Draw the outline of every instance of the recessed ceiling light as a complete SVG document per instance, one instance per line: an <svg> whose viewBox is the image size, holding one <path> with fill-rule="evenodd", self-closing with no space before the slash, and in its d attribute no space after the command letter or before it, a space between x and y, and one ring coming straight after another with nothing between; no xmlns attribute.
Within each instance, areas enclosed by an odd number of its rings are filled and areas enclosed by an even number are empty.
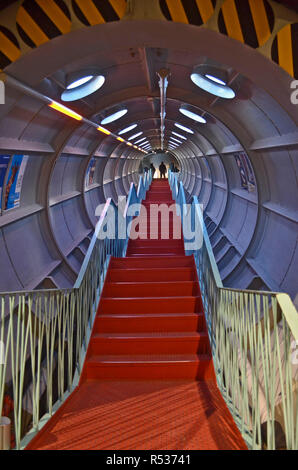
<svg viewBox="0 0 298 470"><path fill-rule="evenodd" d="M147 141L141 143L140 146L143 146L149 144L149 141L145 140Z"/></svg>
<svg viewBox="0 0 298 470"><path fill-rule="evenodd" d="M143 132L139 132L139 133L133 135L128 138L128 140L132 140L138 137L143 134Z"/></svg>
<svg viewBox="0 0 298 470"><path fill-rule="evenodd" d="M206 77L213 81L217 83L225 86L226 84L227 83L222 80L210 74L205 74Z"/></svg>
<svg viewBox="0 0 298 470"><path fill-rule="evenodd" d="M189 118L194 120L200 123L206 123L206 119L199 115L183 107L180 107L179 112L180 110L180 114L181 113Z"/></svg>
<svg viewBox="0 0 298 470"><path fill-rule="evenodd" d="M180 144L184 143L179 140L173 137L170 137L169 141L172 142L170 141L178 142Z"/></svg>
<svg viewBox="0 0 298 470"><path fill-rule="evenodd" d="M67 86L67 90L71 89L76 88L88 82L94 78L94 76L93 75L89 75L81 78L77 80L76 80Z"/></svg>
<svg viewBox="0 0 298 470"><path fill-rule="evenodd" d="M95 92L102 87L105 81L105 77L101 75L88 75L74 81L68 85L66 89L61 95L61 99L66 102L76 101L89 95Z"/></svg>
<svg viewBox="0 0 298 470"><path fill-rule="evenodd" d="M128 127L124 129L123 129L117 133L120 135L124 134L137 127L137 124L133 124Z"/></svg>
<svg viewBox="0 0 298 470"><path fill-rule="evenodd" d="M217 78L212 76L212 79L208 77L199 73L191 73L191 79L195 85L208 92L216 96L227 99L231 99L235 97L235 92L231 88L226 85L221 84L217 82L215 82L214 78Z"/></svg>
<svg viewBox="0 0 298 470"><path fill-rule="evenodd" d="M180 134L173 131L172 130L172 134L182 139L187 140L187 137L184 136Z"/></svg>
<svg viewBox="0 0 298 470"><path fill-rule="evenodd" d="M175 126L186 132L193 134L195 134L193 133L195 132L190 129L178 123L175 123Z"/></svg>
<svg viewBox="0 0 298 470"><path fill-rule="evenodd" d="M144 137L135 142L135 144L137 144L144 141L145 139L146 141L146 137Z"/></svg>
<svg viewBox="0 0 298 470"><path fill-rule="evenodd" d="M101 121L101 124L105 125L106 124L113 122L119 119L125 115L128 111L125 107L124 109L118 111L108 116Z"/></svg>

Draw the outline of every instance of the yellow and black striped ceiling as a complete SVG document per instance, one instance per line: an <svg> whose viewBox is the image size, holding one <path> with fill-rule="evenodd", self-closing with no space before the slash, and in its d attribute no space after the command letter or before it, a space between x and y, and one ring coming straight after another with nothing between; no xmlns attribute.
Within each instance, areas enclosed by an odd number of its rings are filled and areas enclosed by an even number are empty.
<svg viewBox="0 0 298 470"><path fill-rule="evenodd" d="M72 5L74 12L79 20L85 25L87 26L113 21L117 21L121 19L124 15L126 10L126 0L111 0L107 1L97 0L72 0Z"/></svg>
<svg viewBox="0 0 298 470"><path fill-rule="evenodd" d="M256 49L269 44L264 53L283 68L292 76L298 78L298 46L297 17L293 11L293 22L281 23L275 11L273 0L159 0L161 15L169 21L186 23L198 26L212 24L212 29L216 29L221 33L250 46ZM73 21L76 27L86 27L102 23L121 20L125 14L127 5L126 0L19 0L19 6L16 11L16 28L12 31L5 19L5 9L0 18L0 69L3 69L16 60L30 48L35 48L58 36L69 33L73 28Z"/></svg>
<svg viewBox="0 0 298 470"><path fill-rule="evenodd" d="M162 11L164 15L168 20L173 21L187 23L199 26L206 23L211 17L214 13L216 4L216 0L206 0L202 1L194 0L160 0L160 6Z"/></svg>
<svg viewBox="0 0 298 470"><path fill-rule="evenodd" d="M218 28L221 33L248 45L254 48L262 47L267 42L271 35L273 30L275 20L273 11L267 0L225 0L220 10L218 18Z"/></svg>
<svg viewBox="0 0 298 470"><path fill-rule="evenodd" d="M0 68L3 69L11 63L18 59L21 54L20 46L18 41L15 35L9 30L5 27L0 25Z"/></svg>
<svg viewBox="0 0 298 470"><path fill-rule="evenodd" d="M63 0L25 0L18 10L16 20L17 28L21 38L30 47L36 47L62 34L65 34L71 31L71 19L70 12L66 4Z"/></svg>
<svg viewBox="0 0 298 470"><path fill-rule="evenodd" d="M271 51L272 59L278 64L292 76L298 78L298 22L293 24L289 24L283 27L277 34L273 42Z"/></svg>

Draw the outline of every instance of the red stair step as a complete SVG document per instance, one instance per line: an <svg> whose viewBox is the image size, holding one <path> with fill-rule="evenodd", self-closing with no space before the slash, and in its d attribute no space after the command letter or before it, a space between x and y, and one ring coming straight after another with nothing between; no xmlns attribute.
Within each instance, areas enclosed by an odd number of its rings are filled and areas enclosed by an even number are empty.
<svg viewBox="0 0 298 470"><path fill-rule="evenodd" d="M125 355L152 354L208 354L208 340L206 331L201 333L193 332L143 332L141 333L98 333L93 335L89 352L90 356L99 355Z"/></svg>
<svg viewBox="0 0 298 470"><path fill-rule="evenodd" d="M179 255L183 253L183 249L177 249L169 250L162 252L161 253L161 249L151 249L150 251L147 249L135 249L135 250L131 248L132 249L128 249L127 254L127 256L148 256L149 251L151 256L174 256Z"/></svg>
<svg viewBox="0 0 298 470"><path fill-rule="evenodd" d="M153 313L151 312L160 313L189 313L202 312L202 302L200 297L188 296L180 297L134 298L102 298L100 304L100 314L125 313Z"/></svg>
<svg viewBox="0 0 298 470"><path fill-rule="evenodd" d="M195 269L188 267L184 268L167 268L159 269L151 268L143 269L139 268L131 269L109 269L107 276L107 282L143 282L164 281L165 279L168 281L190 281L195 279Z"/></svg>
<svg viewBox="0 0 298 470"><path fill-rule="evenodd" d="M110 379L157 379L182 379L205 380L214 380L214 372L211 357L207 355L182 354L184 355L141 355L126 357L121 355L109 356L94 356L86 361L85 379L89 380Z"/></svg>
<svg viewBox="0 0 298 470"><path fill-rule="evenodd" d="M165 253L161 253L159 252L151 254L153 258L154 257L159 257L168 258L174 256L180 255L181 253L181 251L177 251L179 250L171 252ZM143 252L144 253L136 252L128 253L127 256L133 258L140 258L149 256L147 251Z"/></svg>
<svg viewBox="0 0 298 470"><path fill-rule="evenodd" d="M165 297L184 295L185 296L199 295L197 283L193 281L176 281L172 282L121 282L115 283L109 282L104 286L103 297L156 297L167 296Z"/></svg>
<svg viewBox="0 0 298 470"><path fill-rule="evenodd" d="M154 214L157 208L151 209L151 205L154 204L159 205L157 206L164 205L170 206L176 205L175 201L167 198L163 200L157 199L159 200L150 199L142 201L142 205L146 208L147 214L150 214L151 212Z"/></svg>
<svg viewBox="0 0 298 470"><path fill-rule="evenodd" d="M202 331L205 327L204 315L201 313L190 313L176 314L172 313L164 314L158 314L154 313L148 314L120 314L98 315L95 321L94 333L101 333L106 332L110 333L133 332L152 332L157 331L161 332L198 331Z"/></svg>
<svg viewBox="0 0 298 470"><path fill-rule="evenodd" d="M172 198L172 195L169 193L161 192L157 193L149 194L148 195L144 201L144 202L148 202L152 203L161 204L165 202L168 202L172 204L175 204L175 202Z"/></svg>
<svg viewBox="0 0 298 470"><path fill-rule="evenodd" d="M170 239L159 240L153 239L150 239L146 240L141 240L136 241L132 242L132 240L129 244L130 248L134 250L140 249L155 250L153 249L160 250L172 250L183 249L184 245L184 243L180 240L173 239L169 240Z"/></svg>
<svg viewBox="0 0 298 470"><path fill-rule="evenodd" d="M158 269L173 267L190 267L194 268L194 260L192 256L175 256L166 258L158 258L146 255L148 256L141 258L132 258L128 257L124 258L111 258L110 269L118 268L116 269L139 268L144 268L142 269L151 268L160 268Z"/></svg>

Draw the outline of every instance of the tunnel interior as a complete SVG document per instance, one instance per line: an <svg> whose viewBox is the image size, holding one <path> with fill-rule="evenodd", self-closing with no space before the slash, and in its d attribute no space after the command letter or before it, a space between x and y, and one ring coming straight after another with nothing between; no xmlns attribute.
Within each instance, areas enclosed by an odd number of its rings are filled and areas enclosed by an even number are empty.
<svg viewBox="0 0 298 470"><path fill-rule="evenodd" d="M150 168L152 164L155 169L154 178L159 178L160 176L159 167L162 162L165 164L167 171L170 170L174 171L176 168L176 172L179 172L180 166L178 160L173 153L169 150L165 151L155 151L149 154L143 158L139 168L139 172L143 172Z"/></svg>
<svg viewBox="0 0 298 470"><path fill-rule="evenodd" d="M246 289L280 291L287 292L298 306L297 266L298 258L297 238L298 204L297 180L298 162L297 106L290 100L292 77L273 62L250 47L215 31L180 23L146 19L142 20L113 22L76 30L52 40L30 51L4 69L5 91L5 104L0 106L0 145L7 189L18 155L23 155L23 175L20 198L15 207L3 191L0 221L0 291L14 291L73 286L92 237L97 220L96 207L110 197L117 203L119 195L127 195L132 182L137 185L140 168L160 154L161 133L159 71L165 69L169 71L166 104L164 140L167 159L177 162L188 201L195 194L204 209L204 218L224 286ZM61 98L70 81L89 75L103 76L105 80L100 88L88 96L65 103ZM223 77L236 96L230 99L218 97L198 87L191 79L191 74L199 71ZM110 135L98 131L95 127L52 109L40 96L46 96L64 105L98 126L104 123ZM181 112L181 108L204 118L205 123L198 122ZM123 115L114 121L108 122L111 115L119 112ZM121 142L114 136L121 136L125 141Z"/></svg>

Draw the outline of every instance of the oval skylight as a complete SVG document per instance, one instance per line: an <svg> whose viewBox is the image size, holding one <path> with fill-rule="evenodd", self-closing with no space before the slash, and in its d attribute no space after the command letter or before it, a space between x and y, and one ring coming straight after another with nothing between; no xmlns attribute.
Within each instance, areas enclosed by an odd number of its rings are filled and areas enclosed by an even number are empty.
<svg viewBox="0 0 298 470"><path fill-rule="evenodd" d="M67 86L66 90L61 94L61 99L66 102L76 101L92 94L102 87L105 81L105 77L101 75L95 76L89 75L76 80Z"/></svg>
<svg viewBox="0 0 298 470"><path fill-rule="evenodd" d="M146 141L146 137L144 137L135 142L135 144L137 144L144 141L145 139Z"/></svg>
<svg viewBox="0 0 298 470"><path fill-rule="evenodd" d="M84 77L83 77L77 80L76 80L67 86L68 91L70 89L76 88L90 81L90 80L94 78L94 76L92 75Z"/></svg>
<svg viewBox="0 0 298 470"><path fill-rule="evenodd" d="M132 140L138 137L144 133L142 132L138 132L138 133L133 135L128 138L128 140Z"/></svg>
<svg viewBox="0 0 298 470"><path fill-rule="evenodd" d="M179 140L173 137L170 137L169 141L171 142L175 141L173 142L179 142L177 143L181 144L183 143Z"/></svg>
<svg viewBox="0 0 298 470"><path fill-rule="evenodd" d="M204 90L216 96L227 99L231 99L235 97L235 93L229 86L225 85L215 82L214 77L210 78L206 75L202 75L198 73L191 73L191 79L195 85Z"/></svg>
<svg viewBox="0 0 298 470"><path fill-rule="evenodd" d="M125 107L124 109L118 111L108 116L101 121L101 124L104 125L108 124L117 120L124 116L128 111Z"/></svg>
<svg viewBox="0 0 298 470"><path fill-rule="evenodd" d="M119 135L124 134L137 127L137 124L133 124L129 126L130 127L125 128L118 132Z"/></svg>
<svg viewBox="0 0 298 470"><path fill-rule="evenodd" d="M199 115L193 112L188 110L188 109L181 107L180 106L179 112L191 119L196 121L200 123L206 123L206 119Z"/></svg>
<svg viewBox="0 0 298 470"><path fill-rule="evenodd" d="M180 134L173 131L172 130L172 134L182 139L187 140L187 137L184 136Z"/></svg>
<svg viewBox="0 0 298 470"><path fill-rule="evenodd" d="M205 77L209 78L210 80L214 81L214 82L225 86L226 84L227 83L222 80L210 74L205 74Z"/></svg>
<svg viewBox="0 0 298 470"><path fill-rule="evenodd" d="M178 123L175 123L175 126L188 133L194 134L194 131Z"/></svg>

